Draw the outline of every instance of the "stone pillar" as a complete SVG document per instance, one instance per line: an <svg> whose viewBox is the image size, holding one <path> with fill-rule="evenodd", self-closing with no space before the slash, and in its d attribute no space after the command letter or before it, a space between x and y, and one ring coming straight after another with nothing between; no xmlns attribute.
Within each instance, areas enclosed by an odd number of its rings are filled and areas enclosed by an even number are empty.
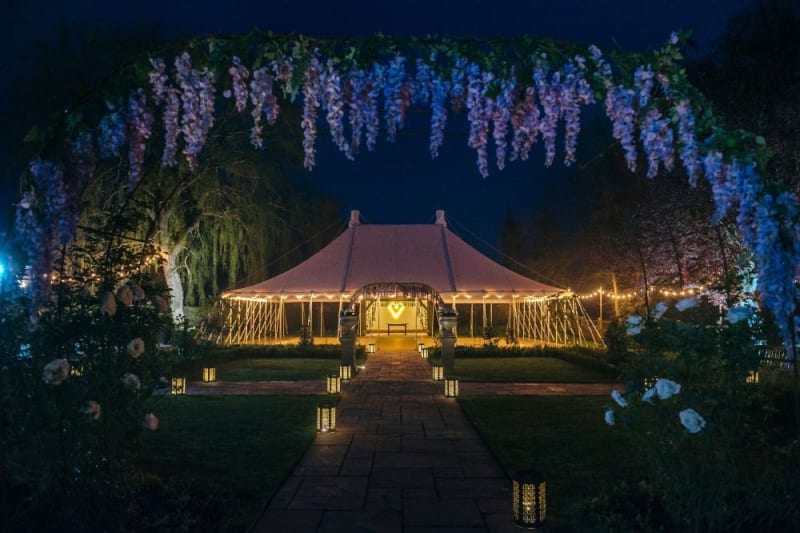
<svg viewBox="0 0 800 533"><path fill-rule="evenodd" d="M439 339L441 344L442 362L444 377L448 378L452 377L454 373L455 355L456 331L458 320L458 315L455 309L445 308L438 310L437 315L439 327Z"/></svg>
<svg viewBox="0 0 800 533"><path fill-rule="evenodd" d="M352 309L345 309L340 313L339 320L339 338L341 345L341 365L347 365L351 367L351 373L355 364L355 356L356 344L358 321L358 317Z"/></svg>

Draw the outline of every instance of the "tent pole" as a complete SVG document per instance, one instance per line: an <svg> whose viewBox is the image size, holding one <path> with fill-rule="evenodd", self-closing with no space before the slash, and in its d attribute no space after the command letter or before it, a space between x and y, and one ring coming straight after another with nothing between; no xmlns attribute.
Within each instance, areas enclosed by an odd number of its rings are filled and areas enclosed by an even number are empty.
<svg viewBox="0 0 800 533"><path fill-rule="evenodd" d="M470 302L470 337L474 339L474 304Z"/></svg>

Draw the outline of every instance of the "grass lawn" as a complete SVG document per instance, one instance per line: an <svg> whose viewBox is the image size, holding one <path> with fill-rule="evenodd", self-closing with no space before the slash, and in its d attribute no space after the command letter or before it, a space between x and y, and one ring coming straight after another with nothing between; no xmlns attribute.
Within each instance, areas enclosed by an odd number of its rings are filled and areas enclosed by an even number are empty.
<svg viewBox="0 0 800 533"><path fill-rule="evenodd" d="M616 383L616 378L613 374L603 373L559 359L550 357L512 357L466 358L460 359L456 356L456 374L461 381L507 382L582 383Z"/></svg>
<svg viewBox="0 0 800 533"><path fill-rule="evenodd" d="M224 362L217 367L217 379L223 381L280 381L284 380L291 381L324 379L328 374L338 373L340 363L338 359L287 358L274 359L241 359Z"/></svg>
<svg viewBox="0 0 800 533"><path fill-rule="evenodd" d="M473 396L459 398L459 403L489 448L509 474L535 466L544 473L547 483L547 520L555 530L574 530L576 525L572 522L577 504L603 493L608 486L624 481L637 482L640 470L636 464L631 464L626 435L620 428L608 427L603 420L604 405L611 399L604 397L553 397L535 396L494 398Z"/></svg>
<svg viewBox="0 0 800 533"><path fill-rule="evenodd" d="M302 455L315 436L316 396L184 396L180 397L167 397L161 402L158 414L160 421L158 430L147 435L143 457L148 458L144 468L148 471L185 478L192 477L213 487L222 487L232 494L232 503L224 507L231 514L223 518L220 525L208 528L242 531L252 524L267 499Z"/></svg>

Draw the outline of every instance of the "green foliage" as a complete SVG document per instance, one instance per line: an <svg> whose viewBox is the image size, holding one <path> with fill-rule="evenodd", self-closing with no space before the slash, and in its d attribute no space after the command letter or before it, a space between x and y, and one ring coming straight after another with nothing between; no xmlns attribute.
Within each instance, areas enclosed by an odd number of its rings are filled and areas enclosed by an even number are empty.
<svg viewBox="0 0 800 533"><path fill-rule="evenodd" d="M607 349L608 357L613 360L618 360L624 357L628 352L628 342L625 325L620 320L616 319L611 321L608 325L604 333L604 339Z"/></svg>
<svg viewBox="0 0 800 533"><path fill-rule="evenodd" d="M630 436L621 432L609 431L597 413L605 400L600 397L579 396L563 397L529 396L497 397L462 397L458 400L460 405L487 445L509 475L517 471L535 467L544 474L547 484L547 528L552 531L576 531L580 523L576 518L581 505L592 498L605 493L620 480L637 480L642 472L642 465L630 453Z"/></svg>
<svg viewBox="0 0 800 533"><path fill-rule="evenodd" d="M15 289L9 296L0 292L0 323L2 343L0 385L0 432L4 439L0 451L0 490L15 497L3 503L2 514L9 524L38 523L40 516L79 524L82 517L93 514L107 502L112 508L125 489L127 475L137 458L146 424L157 425L154 413L167 385L171 363L185 355L180 347L166 352L158 348L172 335L172 322L168 313L157 304L164 288L147 270L139 246L132 247L119 239L126 222L120 219L112 238L89 238L83 247L62 247L59 270L51 274L52 292L49 299L32 302L28 294ZM59 372L49 372L57 365Z"/></svg>
<svg viewBox="0 0 800 533"><path fill-rule="evenodd" d="M796 530L800 524L800 510L791 503L796 495L793 476L798 467L797 443L788 440L792 424L786 424L788 405L779 405L768 384L747 383L748 372L758 369L759 358L753 330L744 322L721 325L704 313L702 307L684 312L683 320L650 322L635 340L637 355L628 359L623 372L626 384L628 407L622 408L607 402L615 409L618 428L608 429L628 434L632 444L632 452L646 467L646 484L619 486L616 492L594 502L592 510L593 524L602 529L637 529L695 531L740 530ZM670 379L682 385L679 393L664 400L641 401L642 395L658 378ZM694 434L688 432L680 423L679 412L689 408L694 409L706 420L705 428ZM784 427L775 425L782 410Z"/></svg>
<svg viewBox="0 0 800 533"><path fill-rule="evenodd" d="M463 381L494 382L525 382L548 383L601 383L616 382L616 373L609 371L608 367L603 367L603 371L598 371L583 365L570 362L554 357L500 357L486 358L468 358L460 359L456 357L455 371L458 378Z"/></svg>

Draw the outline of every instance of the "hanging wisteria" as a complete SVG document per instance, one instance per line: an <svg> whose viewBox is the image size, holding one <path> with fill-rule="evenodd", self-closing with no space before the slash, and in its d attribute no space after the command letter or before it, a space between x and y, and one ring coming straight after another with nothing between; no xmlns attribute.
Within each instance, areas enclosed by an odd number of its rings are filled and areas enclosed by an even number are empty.
<svg viewBox="0 0 800 533"><path fill-rule="evenodd" d="M693 187L701 175L711 184L718 220L734 207L740 232L759 265L762 299L776 314L786 340L790 338L797 294L792 280L800 259L794 243L799 241L797 197L765 185L757 173L754 143L743 145L749 138L725 133L680 68L680 41L675 33L663 48L648 56L605 55L597 46L581 47L522 39L510 45L490 46L473 41L426 38L400 42L380 36L370 40L346 43L294 37L261 36L261 45L238 46L236 40L209 40L207 50L197 46L172 58L151 58L143 76L93 126L97 151L101 158L122 158L127 150L130 190L142 180L147 144L157 138L161 144L161 164L166 167L179 166L178 150L184 155L186 169L193 172L202 162L202 149L225 102L236 112L251 115L250 144L262 148L264 128L276 125L281 103L301 99L304 163L308 170L314 169L319 115L321 110L332 141L346 157L353 159L363 147L373 151L383 130L386 140L395 143L411 106L430 108L429 154L436 159L443 143L449 112L466 111L468 126L467 145L475 150L478 172L488 177L491 157L501 171L509 161L527 161L536 142L541 138L546 166L554 164L561 147L565 166L577 162L582 108L601 100L629 169L645 168L648 179L676 168L676 158ZM31 234L33 222L43 220L30 214L59 208L44 204L39 184L60 173L56 165L42 161L31 165L33 187L18 204L17 220L21 233ZM218 84L224 99L216 98Z"/></svg>

